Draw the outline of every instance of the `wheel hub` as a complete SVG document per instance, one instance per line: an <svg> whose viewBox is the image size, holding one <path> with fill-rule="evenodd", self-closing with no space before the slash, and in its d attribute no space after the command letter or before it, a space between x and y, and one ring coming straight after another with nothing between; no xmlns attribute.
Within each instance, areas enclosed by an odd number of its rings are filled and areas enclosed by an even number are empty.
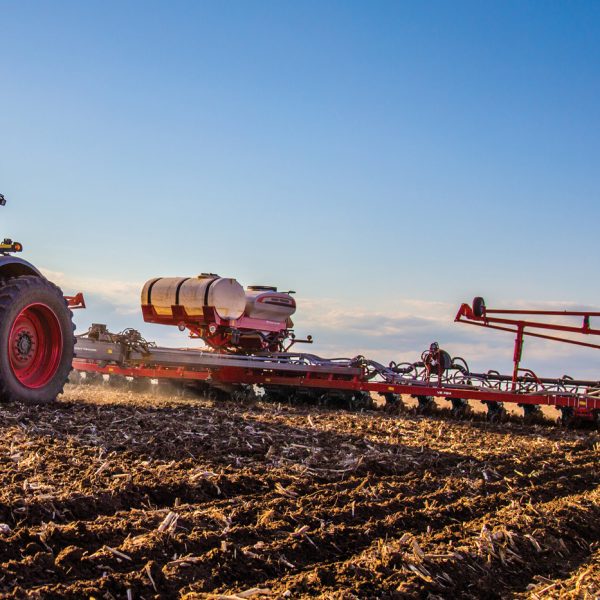
<svg viewBox="0 0 600 600"><path fill-rule="evenodd" d="M34 340L31 332L23 331L18 333L15 344L16 354L17 359L26 360L33 355L34 347Z"/></svg>

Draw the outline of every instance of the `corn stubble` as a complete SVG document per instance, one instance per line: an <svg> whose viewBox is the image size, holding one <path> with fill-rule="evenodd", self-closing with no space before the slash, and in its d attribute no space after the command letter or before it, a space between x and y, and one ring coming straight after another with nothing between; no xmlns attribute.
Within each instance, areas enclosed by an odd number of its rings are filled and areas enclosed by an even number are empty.
<svg viewBox="0 0 600 600"><path fill-rule="evenodd" d="M193 599L288 598L597 598L600 593L600 501L599 436L593 431L568 431L542 426L453 422L407 414L395 416L258 403L249 405L174 397L158 397L84 386L69 388L58 403L41 407L1 405L0 598L179 598Z"/></svg>

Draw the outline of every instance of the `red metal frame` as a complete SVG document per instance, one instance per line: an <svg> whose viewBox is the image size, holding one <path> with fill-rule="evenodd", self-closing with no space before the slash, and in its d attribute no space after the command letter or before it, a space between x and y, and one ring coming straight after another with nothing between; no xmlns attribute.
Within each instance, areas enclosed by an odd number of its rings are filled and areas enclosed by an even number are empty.
<svg viewBox="0 0 600 600"><path fill-rule="evenodd" d="M600 317L600 312L586 311L556 311L534 310L504 309L489 309L483 305L481 316L476 315L474 308L464 302L460 307L454 321L508 332L516 334L513 357L513 373L512 378L513 390L515 389L519 372L527 372L531 374L529 370L519 368L523 352L524 336L533 337L597 349L600 349L600 344L584 342L563 337L547 335L527 330L526 328L559 331L585 335L600 335L600 330L592 328L590 324L591 317ZM577 327L554 323L496 317L492 315L519 315L577 317L583 317L583 323L581 327Z"/></svg>
<svg viewBox="0 0 600 600"><path fill-rule="evenodd" d="M183 306L175 305L171 307L172 315L159 315L153 305L141 305L144 322L173 326L177 326L182 330L187 328L190 332L190 337L202 339L215 349L225 348L231 344L231 330L238 330L247 336L249 332L256 331L277 334L282 341L289 335L287 321L272 321L252 318L244 316L238 319L230 320L221 318L213 307L205 306L202 315L189 315ZM241 336L240 341L235 345L248 350L279 350L275 347L268 347L256 340L250 340ZM210 330L214 328L214 332Z"/></svg>
<svg viewBox="0 0 600 600"><path fill-rule="evenodd" d="M85 301L83 293L79 292L74 296L64 296L70 309L85 309L86 307Z"/></svg>
<svg viewBox="0 0 600 600"><path fill-rule="evenodd" d="M589 335L600 335L600 330L590 327L591 317L600 317L600 312L576 311L549 311L486 309L482 300L477 311L468 304L462 304L454 321L515 333L514 366L509 389L493 389L448 382L408 381L393 383L373 379L364 366L344 372L339 366L328 370L309 364L290 370L277 369L277 362L268 362L263 366L224 366L199 367L160 366L145 363L143 358L132 360L124 366L102 362L75 358L72 365L76 370L138 378L148 378L236 385L251 384L289 388L369 392L383 394L440 397L448 399L478 400L490 404L507 402L521 405L545 405L570 410L579 417L596 418L600 413L600 396L595 385L567 390L546 389L529 392L521 385L524 379L542 383L531 370L520 368L523 349L524 335L600 349L600 345L531 331L537 329ZM173 316L163 318L150 306L142 306L145 321L172 325L181 323L191 330L193 336L206 337L207 321L223 327L233 324L221 320L216 312L207 307L203 318L189 317L181 307L173 306ZM538 316L583 317L582 327L522 319L506 318L506 315L533 315ZM70 304L86 306L83 297L79 294L68 299ZM245 318L232 323L250 325L254 320ZM214 335L226 335L218 330ZM263 331L265 322L259 321ZM273 331L278 332L273 321ZM525 378L518 373L525 373Z"/></svg>
<svg viewBox="0 0 600 600"><path fill-rule="evenodd" d="M532 405L543 405L574 408L579 417L592 417L595 411L600 411L600 397L584 396L575 396L571 394L548 393L518 394L508 391L496 391L455 387L449 384L437 385L432 383L414 384L394 384L383 382L365 380L363 375L326 374L311 372L310 367L299 373L279 373L273 369L258 370L239 367L225 367L214 369L187 369L179 367L158 367L138 366L122 367L115 365L104 365L90 361L75 359L72 366L77 370L136 378L143 377L162 379L215 382L233 384L249 384L347 391L362 391L383 394L389 393L399 395L425 396L466 399L500 403L505 402Z"/></svg>

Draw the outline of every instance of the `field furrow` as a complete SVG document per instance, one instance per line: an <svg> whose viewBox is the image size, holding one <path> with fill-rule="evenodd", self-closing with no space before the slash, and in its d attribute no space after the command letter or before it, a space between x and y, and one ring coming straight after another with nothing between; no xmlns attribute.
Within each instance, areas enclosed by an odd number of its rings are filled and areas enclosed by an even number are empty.
<svg viewBox="0 0 600 600"><path fill-rule="evenodd" d="M511 423L501 426L404 415L395 416L262 404L243 406L186 398L145 396L103 388L70 388L62 401L43 407L4 406L0 407L2 488L0 494L0 598L200 598L212 594L241 595L254 587L273 597L373 598L540 597L582 589L597 575L600 522L600 438L595 431L570 431Z"/></svg>

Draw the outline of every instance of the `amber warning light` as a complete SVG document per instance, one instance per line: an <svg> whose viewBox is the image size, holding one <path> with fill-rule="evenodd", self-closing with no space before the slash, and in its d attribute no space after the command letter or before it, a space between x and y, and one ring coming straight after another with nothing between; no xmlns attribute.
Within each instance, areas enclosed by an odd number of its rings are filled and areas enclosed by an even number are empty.
<svg viewBox="0 0 600 600"><path fill-rule="evenodd" d="M0 252L21 252L23 249L22 244L18 242L14 242L10 239L6 238L0 244Z"/></svg>

